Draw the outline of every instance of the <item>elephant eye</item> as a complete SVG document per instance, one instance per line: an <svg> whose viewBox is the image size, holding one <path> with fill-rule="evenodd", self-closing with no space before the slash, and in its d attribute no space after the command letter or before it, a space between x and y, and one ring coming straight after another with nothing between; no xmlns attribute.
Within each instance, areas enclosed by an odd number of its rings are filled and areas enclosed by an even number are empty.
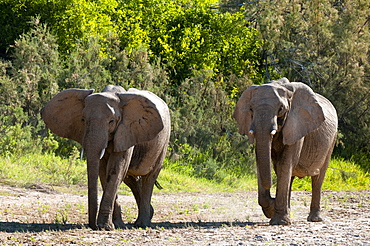
<svg viewBox="0 0 370 246"><path fill-rule="evenodd" d="M85 122L85 119L83 118L82 117L81 122Z"/></svg>
<svg viewBox="0 0 370 246"><path fill-rule="evenodd" d="M283 111L284 107L282 106L281 105L278 112L280 115Z"/></svg>
<svg viewBox="0 0 370 246"><path fill-rule="evenodd" d="M278 117L282 117L285 113L286 112L284 106L280 106L279 109L278 113Z"/></svg>
<svg viewBox="0 0 370 246"><path fill-rule="evenodd" d="M113 119L109 121L109 124L113 124L114 122L114 120Z"/></svg>

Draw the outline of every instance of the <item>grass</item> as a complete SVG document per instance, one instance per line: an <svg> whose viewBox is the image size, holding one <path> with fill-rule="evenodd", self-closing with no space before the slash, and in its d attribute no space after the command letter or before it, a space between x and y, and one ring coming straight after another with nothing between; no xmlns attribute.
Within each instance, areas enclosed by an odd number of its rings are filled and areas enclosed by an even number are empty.
<svg viewBox="0 0 370 246"><path fill-rule="evenodd" d="M333 158L330 163L325 178L322 189L325 190L341 191L348 190L370 190L370 173L367 173L358 166L355 162L342 159L343 158ZM311 177L305 177L301 179L295 179L293 186L293 190L311 190Z"/></svg>
<svg viewBox="0 0 370 246"><path fill-rule="evenodd" d="M58 190L68 192L87 193L86 184L87 177L86 170L86 163L81 161L76 158L64 159L52 154L46 154L42 155L34 154L31 154L19 157L0 157L0 182L4 184L25 187L34 183L38 184L43 183L50 185L59 187ZM164 189L162 191L155 187L154 192L163 193L196 192L210 193L221 192L240 192L253 190L257 190L257 181L255 176L246 176L241 178L237 178L231 174L226 175L222 181L213 181L208 179L192 177L187 174L183 174L173 170L170 166L163 169L160 174L158 181ZM334 158L331 162L323 186L323 190L370 190L370 174L363 171L356 163L338 158ZM293 190L311 190L311 179L308 177L300 179L295 179L293 186ZM124 185L121 185L120 194L131 194L130 190ZM71 187L76 187L76 189L71 189Z"/></svg>
<svg viewBox="0 0 370 246"><path fill-rule="evenodd" d="M52 154L46 154L42 155L36 154L30 154L20 157L0 157L0 177L2 181L10 185L26 186L33 183L45 183L53 185L78 185L85 184L87 179L86 172L86 164L76 159L63 159Z"/></svg>
<svg viewBox="0 0 370 246"><path fill-rule="evenodd" d="M223 192L237 192L255 190L255 185L257 182L254 177L245 177L237 179L231 178L226 178L221 182L217 182L213 181L203 178L198 178L189 176L184 174L178 173L170 169L165 168L161 172L158 181L164 189L160 192L168 193L187 192L202 192L206 193Z"/></svg>

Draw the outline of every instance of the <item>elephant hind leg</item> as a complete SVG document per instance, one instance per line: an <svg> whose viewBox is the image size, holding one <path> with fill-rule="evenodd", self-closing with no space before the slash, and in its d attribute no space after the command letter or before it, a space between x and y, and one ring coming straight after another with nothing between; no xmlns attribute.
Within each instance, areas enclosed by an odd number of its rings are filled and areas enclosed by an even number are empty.
<svg viewBox="0 0 370 246"><path fill-rule="evenodd" d="M319 174L321 175L313 176L311 177L312 183L312 194L310 210L309 217L308 215L307 221L316 222L320 222L323 220L321 216L320 208L321 192L321 187L323 180L323 175Z"/></svg>
<svg viewBox="0 0 370 246"><path fill-rule="evenodd" d="M143 176L138 180L130 176L126 177L124 182L130 187L135 197L138 207L138 217L135 222L135 226L144 228L150 226L152 218L154 214L154 210L151 204L151 199L154 186L162 166L163 161L165 157L166 152L166 148L163 148L162 153L158 156L153 164L153 169L147 174Z"/></svg>
<svg viewBox="0 0 370 246"><path fill-rule="evenodd" d="M330 162L331 151L330 151L321 169L319 174L311 177L312 185L312 194L310 210L309 217L308 215L307 221L315 222L319 222L323 221L322 217L321 216L320 204L321 200L321 192L322 186L327 168L328 168L329 160Z"/></svg>
<svg viewBox="0 0 370 246"><path fill-rule="evenodd" d="M113 223L116 229L119 228L123 229L124 227L124 223L122 218L121 207L118 202L118 197L116 197L114 205L113 216Z"/></svg>
<svg viewBox="0 0 370 246"><path fill-rule="evenodd" d="M136 179L135 177L131 176L127 176L124 180L124 182L131 190L135 198L139 212L139 218L140 216L140 212L142 204L142 193L143 195L142 186L142 178ZM150 220L152 219L154 212L152 205L150 205ZM137 225L141 227L145 227L149 225L141 225L136 219L135 225Z"/></svg>

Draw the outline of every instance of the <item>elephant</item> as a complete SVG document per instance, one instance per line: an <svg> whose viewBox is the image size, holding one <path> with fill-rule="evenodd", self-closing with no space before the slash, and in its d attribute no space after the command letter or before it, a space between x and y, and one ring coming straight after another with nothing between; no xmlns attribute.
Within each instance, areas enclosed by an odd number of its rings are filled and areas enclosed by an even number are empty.
<svg viewBox="0 0 370 246"><path fill-rule="evenodd" d="M130 188L135 198L138 208L138 216L134 226L143 227L150 226L154 211L150 203L154 185L161 169L166 153L170 135L170 116L168 107L162 99L150 92L131 88L127 91L119 86L107 85L101 93L93 93L95 89L67 89L60 92L49 101L41 111L41 115L47 127L58 136L74 140L82 145L82 151L86 153L88 180L88 213L89 227L95 230L111 230L124 227L124 223L121 216L121 208L117 201L117 191L122 181ZM98 213L98 176L103 189L103 193Z"/></svg>
<svg viewBox="0 0 370 246"><path fill-rule="evenodd" d="M329 100L319 94L313 92L311 88L302 82L290 82L286 77L261 85L252 85L243 92L236 105L233 115L237 123L240 134L247 135L251 144L255 144L255 151L257 168L258 188L258 202L267 218L270 218L269 225L287 225L291 224L289 215L292 184L294 177L300 177L311 176L312 194L308 221L317 222L323 220L320 214L320 205L322 185L336 140L338 123L336 110ZM270 189L272 185L271 160L276 174L276 191L275 198L271 197Z"/></svg>

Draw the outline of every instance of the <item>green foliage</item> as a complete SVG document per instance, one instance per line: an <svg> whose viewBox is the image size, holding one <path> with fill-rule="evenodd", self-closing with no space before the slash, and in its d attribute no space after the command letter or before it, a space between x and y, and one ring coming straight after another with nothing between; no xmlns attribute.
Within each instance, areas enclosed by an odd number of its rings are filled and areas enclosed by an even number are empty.
<svg viewBox="0 0 370 246"><path fill-rule="evenodd" d="M0 23L5 26L4 30L9 30L3 37L13 37L0 39L0 48L6 49L19 35L32 29L32 25L29 21L38 14L42 23L47 23L56 36L59 49L64 57L74 52L79 42L88 43L94 38L96 43L88 45L101 45L97 55L105 57L110 47L112 38L120 38L120 48L124 50L129 54L143 48L147 49L152 62L159 58L168 66L172 79L179 83L194 70L209 70L226 75L233 74L240 76L246 73L252 77L259 76L254 68L256 64L258 51L261 45L256 37L256 31L249 27L242 14L217 13L209 7L217 1L184 0L180 1L169 0L165 1L152 0L148 1L134 0L127 1L107 0L96 0L92 1L82 0L30 0L21 2L9 0L1 0L1 4L4 14L20 27L14 29L12 23L5 19L0 19Z"/></svg>
<svg viewBox="0 0 370 246"><path fill-rule="evenodd" d="M252 77L257 74L253 68L257 59L257 52L260 46L259 42L256 38L256 31L247 27L247 23L241 14L229 15L231 14L220 14L213 11L208 6L201 3L195 2L195 6L191 8L186 8L175 14L170 12L167 20L161 22L155 22L155 26L149 28L151 37L150 50L156 55L161 57L163 62L167 64L174 77L178 82L192 74L192 70L209 70L219 74L235 74L239 76L244 74L248 74Z"/></svg>
<svg viewBox="0 0 370 246"><path fill-rule="evenodd" d="M0 132L2 137L0 139L0 155L5 156L13 155L16 156L20 156L25 153L33 152L41 152L41 144L40 139L33 139L32 133L35 127L27 124L28 118L26 114L21 110L23 109L18 107L16 108L4 107L5 111L12 112L12 115L1 115L0 120L4 123L0 127Z"/></svg>
<svg viewBox="0 0 370 246"><path fill-rule="evenodd" d="M55 9L52 15L50 23L58 38L62 53L70 53L76 45L76 40L87 42L93 37L98 39L102 43L107 42L107 36L116 34L117 27L112 19L118 5L117 0L96 0L92 1L86 0L53 0ZM49 6L43 6L46 8ZM50 3L45 4L49 5Z"/></svg>
<svg viewBox="0 0 370 246"><path fill-rule="evenodd" d="M222 136L215 145L209 143L208 148L204 149L193 147L188 144L181 144L178 146L178 150L164 166L167 169L173 170L180 173L199 178L203 178L219 182L228 183L232 186L238 179L255 175L254 170L254 159L250 157L253 156L250 149L247 153L245 148L246 144L244 139L236 139L235 137L227 139L227 136Z"/></svg>
<svg viewBox="0 0 370 246"><path fill-rule="evenodd" d="M369 102L367 42L369 25L365 25L366 1L330 4L324 0L315 1L316 5L307 1L255 1L246 5L241 11L230 14L222 9L209 8L216 1L184 0L179 1L139 0L120 1L116 0L28 0L24 1L0 0L0 22L4 28L0 32L0 54L8 60L0 60L0 134L0 156L19 159L31 153L54 153L74 162L79 145L72 141L57 137L47 131L39 115L39 111L46 102L59 91L68 88L93 88L98 92L108 84L120 85L126 88L133 87L152 91L165 100L170 107L172 123L172 133L169 152L170 158L166 161L165 170L208 180L215 180L236 188L240 179L254 176L254 155L245 138L238 134L232 115L236 100L248 85L284 75L293 80L305 82L331 100L337 108L340 119L340 130L337 153L363 163L364 170L368 170L369 158ZM61 171L70 184L79 183L79 174L73 174L72 170L83 170L79 165L66 162L54 156L45 158L50 162L59 163L66 169ZM39 163L52 179L58 171L53 164ZM17 161L12 159L7 165Z"/></svg>
<svg viewBox="0 0 370 246"><path fill-rule="evenodd" d="M60 73L60 61L55 38L49 34L46 27L38 24L34 19L36 27L29 32L23 35L15 42L11 62L0 61L0 98L1 102L0 107L0 117L2 124L0 128L2 135L0 142L0 153L3 155L13 155L17 156L31 152L36 153L40 153L43 147L39 134L45 134L45 127L39 115L40 106L50 99L52 95L56 94L58 90L58 77ZM47 137L46 141L50 141Z"/></svg>
<svg viewBox="0 0 370 246"><path fill-rule="evenodd" d="M266 80L274 79L283 75L292 81L301 81L309 85L317 92L325 96L332 101L338 112L339 122L339 129L341 133L341 144L335 151L348 158L359 151L370 157L370 109L370 96L369 75L370 61L368 56L369 50L368 41L370 37L368 21L369 0L334 1L328 0L321 0L311 1L299 0L287 1L254 1L246 4L243 10L247 19L252 20L254 25L259 32L263 45L261 51L261 65L266 68Z"/></svg>
<svg viewBox="0 0 370 246"><path fill-rule="evenodd" d="M98 37L103 43L105 40L105 36L109 34L116 34L115 26L111 17L114 13L117 6L117 1L113 0L95 0L93 1L81 0L0 0L0 21L2 28L0 31L0 49L1 53L5 53L5 51L14 41L18 36L31 30L34 27L28 22L34 17L39 16L43 23L48 23L49 25L57 35L58 43L63 54L68 54L71 49L76 46L76 40L81 40L86 41L93 37Z"/></svg>

